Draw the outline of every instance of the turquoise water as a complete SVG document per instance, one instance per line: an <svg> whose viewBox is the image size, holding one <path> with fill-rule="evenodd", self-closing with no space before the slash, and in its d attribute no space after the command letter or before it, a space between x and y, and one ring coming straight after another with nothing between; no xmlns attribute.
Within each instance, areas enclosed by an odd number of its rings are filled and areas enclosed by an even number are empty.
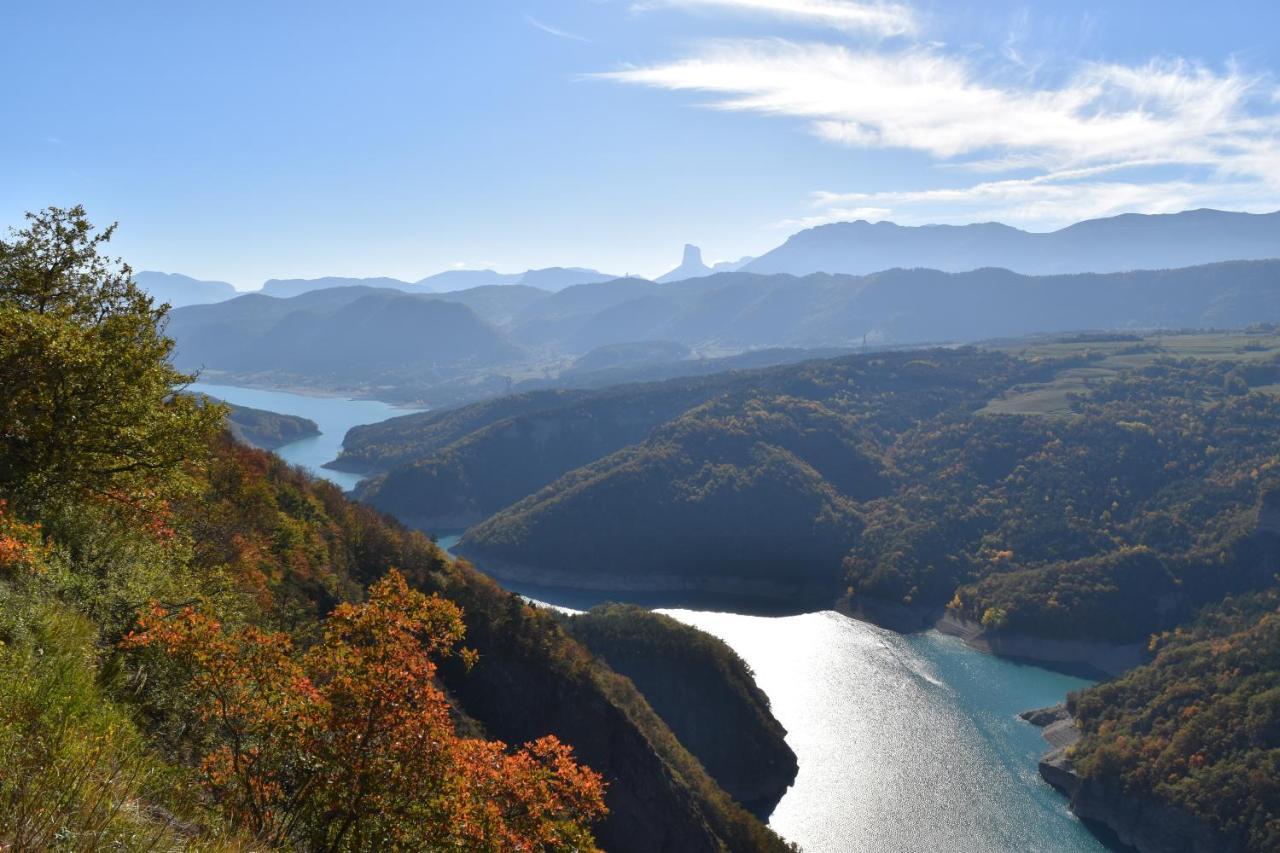
<svg viewBox="0 0 1280 853"><path fill-rule="evenodd" d="M1035 765L1045 747L1038 730L1017 718L1018 712L1057 703L1070 691L1088 685L1086 680L979 653L936 631L904 636L830 611L790 616L765 616L686 609L663 609L665 613L724 639L749 663L799 759L799 776L769 818L769 826L810 853L881 853L951 851L959 853L1074 853L1107 850L1068 810L1065 801L1040 779ZM377 421L404 412L382 404L204 385L196 388L232 402L313 418L326 434L285 447L281 455L317 470L322 476L360 478L317 468L337 453L343 433L352 425ZM596 593L524 588L518 591L558 607L588 607L609 596ZM457 532L442 533L437 541L448 550L461 538Z"/></svg>
<svg viewBox="0 0 1280 853"><path fill-rule="evenodd" d="M974 652L957 639L932 631L907 637L830 611L781 618L676 609L661 611L722 638L748 662L800 761L797 779L770 817L769 826L810 853L845 851L1102 851L1108 849L1067 810L1066 802L1039 778L1035 763L1045 747L1038 730L1017 718L1018 712L1055 703L1088 681Z"/></svg>
<svg viewBox="0 0 1280 853"><path fill-rule="evenodd" d="M317 476L330 480L346 490L352 489L364 476L357 474L334 471L320 467L323 463L333 460L339 454L345 433L354 426L375 423L417 410L396 407L380 401L311 396L280 391L196 382L188 389L238 405L308 418L316 422L321 435L305 438L278 448L274 451L288 462L304 466Z"/></svg>

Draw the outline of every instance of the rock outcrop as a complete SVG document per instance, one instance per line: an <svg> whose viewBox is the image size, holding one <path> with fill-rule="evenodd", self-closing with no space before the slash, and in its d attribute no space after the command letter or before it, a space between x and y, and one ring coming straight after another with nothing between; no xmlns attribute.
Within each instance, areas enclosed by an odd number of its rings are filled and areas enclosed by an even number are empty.
<svg viewBox="0 0 1280 853"><path fill-rule="evenodd" d="M687 243L684 247L682 261L678 267L654 280L658 283L666 283L704 276L712 274L712 269L703 262L701 251L698 247Z"/></svg>
<svg viewBox="0 0 1280 853"><path fill-rule="evenodd" d="M1081 739L1081 732L1064 704L1022 713L1022 719L1042 728L1042 735L1051 748L1039 761L1039 772L1043 779L1069 799L1071 810L1087 824L1097 824L1112 832L1119 841L1143 853L1242 853L1243 848L1237 843L1227 839L1198 817L1171 805L1127 794L1118 783L1083 776L1076 771L1071 759L1071 747Z"/></svg>

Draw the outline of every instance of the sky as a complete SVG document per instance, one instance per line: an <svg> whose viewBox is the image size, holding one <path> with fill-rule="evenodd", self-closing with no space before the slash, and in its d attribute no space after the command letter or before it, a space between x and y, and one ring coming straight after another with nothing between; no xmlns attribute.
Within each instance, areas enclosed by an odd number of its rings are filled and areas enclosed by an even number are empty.
<svg viewBox="0 0 1280 853"><path fill-rule="evenodd" d="M20 224L23 211L83 203L95 223L120 222L113 248L136 268L177 272L253 289L269 278L388 275L412 281L445 269L491 267L507 272L558 265L655 276L677 265L685 242L700 245L708 262L761 254L804 227L852 218L911 224L1001 221L1031 230L1049 230L1090 217L1206 207L1264 212L1280 206L1280 2L865 2L861 0L231 0L197 3L102 0L0 0L5 131L0 134L0 227Z"/></svg>

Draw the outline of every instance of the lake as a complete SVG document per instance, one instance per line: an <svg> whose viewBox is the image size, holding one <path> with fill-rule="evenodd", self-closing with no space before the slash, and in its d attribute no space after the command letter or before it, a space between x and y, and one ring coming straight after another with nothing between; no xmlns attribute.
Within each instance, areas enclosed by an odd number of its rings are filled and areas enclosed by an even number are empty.
<svg viewBox="0 0 1280 853"><path fill-rule="evenodd" d="M275 452L288 462L306 467L317 476L332 481L345 490L351 490L364 476L322 468L323 463L333 460L340 452L346 432L354 426L374 423L421 410L397 407L380 401L316 396L273 390L197 382L188 387L190 391L206 394L232 404L309 418L317 423L321 435L305 438L277 448Z"/></svg>
<svg viewBox="0 0 1280 853"><path fill-rule="evenodd" d="M1085 680L975 652L958 639L933 631L905 636L830 611L776 618L680 609L661 611L723 639L751 666L800 762L797 779L768 820L773 830L811 853L846 851L1033 851L1060 853L1108 849L1069 812L1066 801L1038 777L1037 760L1046 747L1037 729L1016 717L1019 712L1060 702L1068 691L1089 685Z"/></svg>
<svg viewBox="0 0 1280 853"><path fill-rule="evenodd" d="M766 616L664 607L671 595L614 595L657 610L723 639L750 665L798 759L799 774L768 820L772 829L810 853L905 851L1000 851L1072 853L1108 850L1069 810L1065 799L1039 778L1037 761L1047 747L1038 730L1016 716L1023 711L1055 704L1091 681L974 651L958 639L933 630L906 636L830 611L788 616ZM523 586L516 590L535 603L575 613L611 598L602 592ZM437 540L448 551L461 537L452 531Z"/></svg>
<svg viewBox="0 0 1280 853"><path fill-rule="evenodd" d="M1017 718L1019 712L1056 703L1089 681L973 651L959 640L933 631L904 636L830 611L786 616L764 616L670 607L669 598L639 601L725 640L751 666L798 758L799 776L769 818L769 826L810 853L926 851L1075 853L1108 849L1070 813L1064 800L1039 778L1036 761L1046 747L1037 729ZM337 454L346 428L406 413L386 404L200 384L195 389L235 403L309 417L322 426L323 436L290 444L278 453L350 488L359 477L317 468ZM529 597L561 608L585 608L607 597L597 593L522 587ZM445 531L438 540L447 550L458 541L457 531Z"/></svg>

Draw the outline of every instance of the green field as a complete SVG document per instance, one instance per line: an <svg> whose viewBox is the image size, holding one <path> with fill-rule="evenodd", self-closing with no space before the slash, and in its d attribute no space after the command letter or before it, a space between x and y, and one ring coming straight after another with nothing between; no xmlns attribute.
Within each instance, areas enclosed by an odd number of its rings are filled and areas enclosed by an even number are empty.
<svg viewBox="0 0 1280 853"><path fill-rule="evenodd" d="M1280 358L1280 332L1269 330L1260 332L1210 332L1153 334L1139 339L1104 339L1084 340L1056 337L993 342L983 347L1027 358L1088 355L1095 359L1087 366L1075 366L1062 369L1049 382L1019 386L989 402L978 414L1026 414L1061 416L1072 413L1072 395L1086 393L1091 386L1129 370L1142 368L1162 358L1189 358L1236 361L1271 361ZM1263 385L1251 389L1280 394L1280 385Z"/></svg>

